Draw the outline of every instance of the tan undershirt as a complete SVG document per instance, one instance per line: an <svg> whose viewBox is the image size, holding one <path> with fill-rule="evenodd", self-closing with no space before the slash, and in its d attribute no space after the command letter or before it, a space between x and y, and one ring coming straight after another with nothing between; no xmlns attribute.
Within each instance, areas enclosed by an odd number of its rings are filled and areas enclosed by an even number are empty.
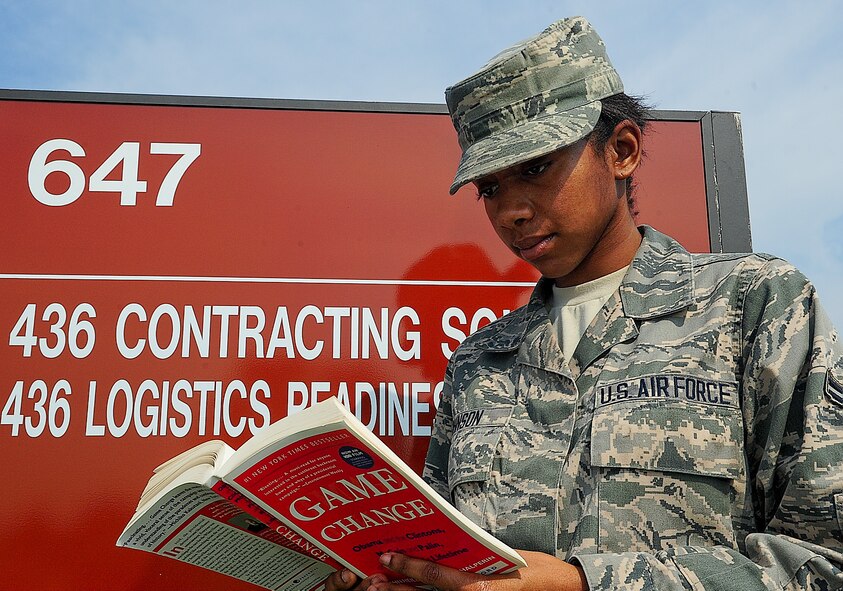
<svg viewBox="0 0 843 591"><path fill-rule="evenodd" d="M629 267L625 267L610 274L579 285L561 288L553 286L553 296L549 313L552 324L557 331L565 362L570 360L583 334L600 309L621 284L623 278Z"/></svg>

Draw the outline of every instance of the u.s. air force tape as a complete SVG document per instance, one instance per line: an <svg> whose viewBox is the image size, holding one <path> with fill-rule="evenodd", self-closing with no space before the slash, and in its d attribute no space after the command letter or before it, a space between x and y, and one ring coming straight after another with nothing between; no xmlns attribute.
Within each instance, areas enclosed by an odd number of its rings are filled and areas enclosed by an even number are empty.
<svg viewBox="0 0 843 591"><path fill-rule="evenodd" d="M641 402L657 399L690 401L707 405L730 407L738 407L737 383L712 380L699 376L668 374L655 374L636 377L610 383L597 385L595 395L595 407L601 407L622 402L636 401Z"/></svg>

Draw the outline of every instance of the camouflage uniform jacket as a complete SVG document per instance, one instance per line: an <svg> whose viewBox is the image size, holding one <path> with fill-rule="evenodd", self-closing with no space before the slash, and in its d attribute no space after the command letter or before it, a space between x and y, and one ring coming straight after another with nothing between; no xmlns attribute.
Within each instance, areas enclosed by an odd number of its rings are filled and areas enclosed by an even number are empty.
<svg viewBox="0 0 843 591"><path fill-rule="evenodd" d="M546 310L548 281L540 281L529 303L469 337L451 357L425 468L427 480L467 516L514 548L550 553L583 566L591 589L834 589L843 587L843 351L809 281L785 261L765 255L692 255L668 237L646 227L643 242L621 286L590 324L569 364L565 364Z"/></svg>

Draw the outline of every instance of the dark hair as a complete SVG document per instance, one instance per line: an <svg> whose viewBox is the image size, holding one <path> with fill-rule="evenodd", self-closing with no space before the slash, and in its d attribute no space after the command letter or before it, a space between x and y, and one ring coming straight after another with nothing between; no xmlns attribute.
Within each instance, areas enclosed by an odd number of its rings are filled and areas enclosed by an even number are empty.
<svg viewBox="0 0 843 591"><path fill-rule="evenodd" d="M628 120L634 123L644 132L647 125L647 115L650 108L644 101L643 97L631 96L624 93L620 93L601 100L602 106L601 113L597 122L590 135L594 148L600 151L604 149L618 123L624 120ZM630 210L635 216L638 212L633 194L635 186L632 175L626 179L626 188L627 200Z"/></svg>

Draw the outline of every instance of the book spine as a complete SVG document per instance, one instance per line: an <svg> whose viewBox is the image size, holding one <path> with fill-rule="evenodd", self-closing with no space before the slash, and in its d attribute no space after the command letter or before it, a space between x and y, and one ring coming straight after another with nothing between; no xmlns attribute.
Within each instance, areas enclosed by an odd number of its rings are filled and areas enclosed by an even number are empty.
<svg viewBox="0 0 843 591"><path fill-rule="evenodd" d="M277 535L277 543L289 549L318 560L336 569L341 569L343 566L317 546L297 533L275 517L250 500L234 487L221 480L216 480L211 487L214 492L235 505L246 513L257 519L275 531Z"/></svg>

